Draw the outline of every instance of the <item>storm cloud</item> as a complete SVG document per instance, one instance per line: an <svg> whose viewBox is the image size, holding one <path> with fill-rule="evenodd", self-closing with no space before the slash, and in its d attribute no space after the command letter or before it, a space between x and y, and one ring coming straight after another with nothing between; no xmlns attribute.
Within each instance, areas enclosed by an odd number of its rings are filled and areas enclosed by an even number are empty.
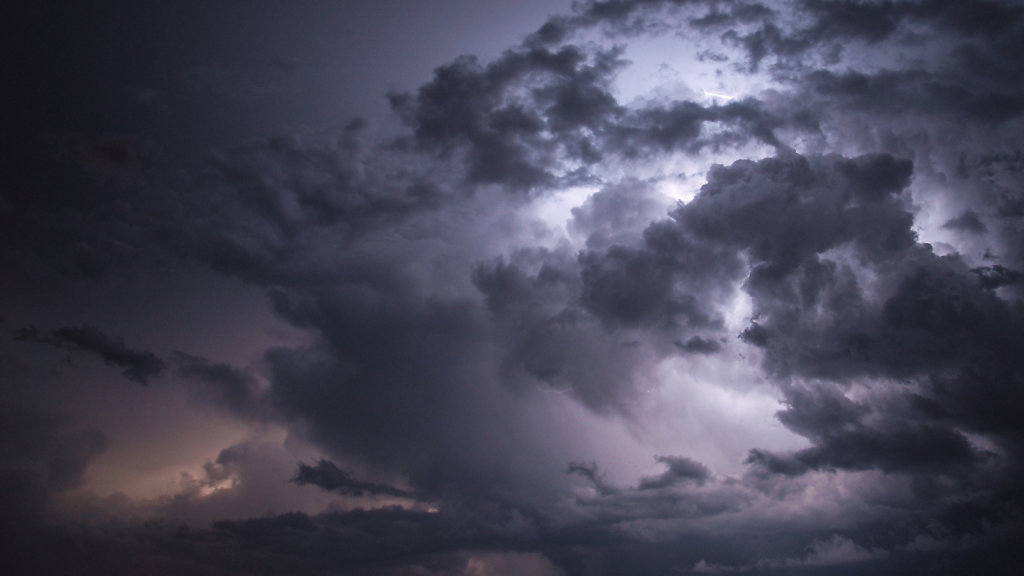
<svg viewBox="0 0 1024 576"><path fill-rule="evenodd" d="M895 1L591 0L583 2L458 3L385 2L378 13L354 2L289 8L187 3L179 13L118 3L102 9L40 8L27 13L15 40L17 120L6 134L0 210L0 318L10 337L0 342L0 454L5 562L38 573L144 571L152 573L480 574L861 573L1016 574L1024 492L1024 367L1019 350L1024 334L1024 69L1024 10L1012 2ZM118 375L140 386L107 386Z"/></svg>

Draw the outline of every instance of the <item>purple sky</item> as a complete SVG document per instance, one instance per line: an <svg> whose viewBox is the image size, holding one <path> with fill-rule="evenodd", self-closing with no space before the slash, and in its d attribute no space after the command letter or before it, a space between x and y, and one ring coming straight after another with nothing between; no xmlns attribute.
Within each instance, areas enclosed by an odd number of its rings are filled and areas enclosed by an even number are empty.
<svg viewBox="0 0 1024 576"><path fill-rule="evenodd" d="M620 0L499 2L389 0L380 2L114 2L101 8L28 6L10 12L4 37L10 68L0 187L0 532L5 574L78 574L655 575L681 573L823 574L1017 574L1024 568L1015 547L1024 534L1024 363L1024 136L1024 9L1012 2L801 0Z"/></svg>

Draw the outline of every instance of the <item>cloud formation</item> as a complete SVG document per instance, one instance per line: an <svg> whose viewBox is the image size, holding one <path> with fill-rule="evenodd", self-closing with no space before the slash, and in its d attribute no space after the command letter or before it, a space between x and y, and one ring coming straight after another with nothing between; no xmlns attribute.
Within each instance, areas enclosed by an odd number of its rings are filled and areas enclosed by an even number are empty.
<svg viewBox="0 0 1024 576"><path fill-rule="evenodd" d="M292 481L300 485L312 484L326 490L345 495L361 496L365 493L373 495L385 495L401 497L409 497L410 493L386 484L367 482L354 479L348 472L340 469L333 462L326 460L319 460L315 466L304 464L299 465L298 471Z"/></svg>
<svg viewBox="0 0 1024 576"><path fill-rule="evenodd" d="M239 128L228 145L205 136L212 118L155 112L156 92L171 105L196 83L149 89L145 73L117 79L117 95L79 102L100 111L135 93L115 134L69 112L68 124L19 122L20 145L0 203L0 265L5 276L3 324L23 327L0 350L8 408L0 417L0 477L18 550L12 559L54 574L76 564L93 573L137 565L151 572L235 573L470 574L522 571L567 575L766 572L1016 573L1024 467L1024 367L1018 350L1024 337L1023 69L1024 11L1011 2L894 1L592 0L578 3L490 57L462 56L385 95L390 118L325 119L319 127L283 127L276 136ZM152 438L152 457L129 463L122 453L136 409L157 411L154 403L211 415L208 445L188 451L169 427ZM95 356L138 384L110 403L84 370L53 371L52 348ZM168 322L202 295L173 294L170 263L189 265L223 298L188 318L186 335ZM266 306L252 313L277 323L263 332L241 330L217 305L252 294ZM134 325L146 351L95 327ZM125 469L146 479L114 490L102 484ZM279 70L285 79L310 65L304 60ZM41 554L57 545L72 551L62 560ZM214 75L209 94L232 90Z"/></svg>
<svg viewBox="0 0 1024 576"><path fill-rule="evenodd" d="M73 350L89 352L98 356L108 365L113 365L123 368L122 374L125 378L144 385L151 379L160 376L166 367L166 363L152 352L135 350L127 347L122 338L109 335L90 325L64 327L55 330L48 336L39 336L36 329L32 326L20 329L17 334L18 339L51 344Z"/></svg>

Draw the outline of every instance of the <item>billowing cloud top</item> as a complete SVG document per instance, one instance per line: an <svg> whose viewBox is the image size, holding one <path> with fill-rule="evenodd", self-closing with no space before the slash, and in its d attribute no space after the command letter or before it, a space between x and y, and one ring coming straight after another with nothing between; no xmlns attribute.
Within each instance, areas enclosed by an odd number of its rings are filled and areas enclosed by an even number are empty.
<svg viewBox="0 0 1024 576"><path fill-rule="evenodd" d="M8 130L0 208L0 265L3 273L0 429L4 562L36 574L116 572L234 574L651 574L725 572L1018 574L1024 480L1024 151L1024 9L1012 2L825 0L589 0L529 25L512 45L470 44L486 54L459 56L379 89L377 109L340 113L310 96L337 90L353 108L372 52L410 48L412 40L383 36L345 45L328 34L309 42L316 19L364 18L398 35L405 20L342 7L256 8L244 15L205 6L187 6L188 18L124 7L100 13L42 8L25 15L14 100L23 113ZM435 26L449 36L489 27L439 12ZM353 65L344 90L324 80L334 56ZM511 6L482 3L472 9L512 15ZM68 54L51 44L66 36Z"/></svg>

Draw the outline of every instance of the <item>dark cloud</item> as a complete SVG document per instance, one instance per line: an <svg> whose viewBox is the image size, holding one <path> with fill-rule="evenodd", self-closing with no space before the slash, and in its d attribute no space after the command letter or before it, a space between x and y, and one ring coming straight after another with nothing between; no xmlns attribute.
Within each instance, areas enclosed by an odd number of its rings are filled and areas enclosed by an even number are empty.
<svg viewBox="0 0 1024 576"><path fill-rule="evenodd" d="M660 475L641 478L638 486L638 490L649 490L665 488L681 483L692 482L703 484L710 476L710 472L706 466L689 458L676 456L658 456L657 461L666 465L668 469Z"/></svg>
<svg viewBox="0 0 1024 576"><path fill-rule="evenodd" d="M465 574L471 550L487 548L497 540L485 532L466 529L439 515L394 507L368 511L364 510L314 516L292 513L240 521L218 521L210 528L192 529L186 526L149 523L144 526L125 527L121 537L100 531L53 530L26 541L27 548L12 550L5 563L14 568L14 561L31 561L31 565L46 573L60 573L69 570L85 570L85 574L99 574L107 571L143 569L152 574L171 574L186 570L199 574L244 574L256 569L265 574L287 574L299 570L310 573L382 574L400 576L425 572L455 575ZM68 547L67 553L49 558L40 551L57 543ZM163 554L153 554L154 547L168 551Z"/></svg>
<svg viewBox="0 0 1024 576"><path fill-rule="evenodd" d="M1018 284L1024 280L1024 274L1018 271L1009 269L1000 265L993 265L984 267L974 268L972 271L979 275L983 287L990 289L997 288L1002 286Z"/></svg>
<svg viewBox="0 0 1024 576"><path fill-rule="evenodd" d="M252 374L225 363L214 363L207 359L176 351L173 356L173 362L177 365L176 373L185 378L199 381L205 385L199 396L236 413L244 415L252 415L260 410L260 395L257 381Z"/></svg>
<svg viewBox="0 0 1024 576"><path fill-rule="evenodd" d="M436 70L434 79L414 95L397 93L390 96L393 109L414 129L416 143L447 157L460 150L466 154L466 181L477 184L500 183L517 190L550 185L558 175L552 171L560 154L592 163L600 158L586 133L602 133L604 123L618 111L618 106L608 87L611 74L621 66L617 50L599 52L592 57L578 47L570 45L554 50L540 47L509 51L486 67L468 56Z"/></svg>
<svg viewBox="0 0 1024 576"><path fill-rule="evenodd" d="M963 231L974 234L981 234L987 232L988 229L979 217L977 213L969 209L963 212L959 215L947 221L943 226L944 228Z"/></svg>
<svg viewBox="0 0 1024 576"><path fill-rule="evenodd" d="M986 457L977 451L963 434L940 421L933 421L924 414L910 411L892 401L875 405L853 402L836 388L818 386L813 388L798 387L786 392L787 408L778 413L779 420L789 428L811 439L815 446L787 455L778 455L759 450L751 451L748 462L773 473L792 475L812 470L831 469L880 469L887 472L906 471L929 474L961 474Z"/></svg>
<svg viewBox="0 0 1024 576"><path fill-rule="evenodd" d="M776 131L784 130L811 135L819 132L817 120L800 107L785 109L770 102L747 98L723 104L704 105L691 101L679 101L666 105L652 104L620 116L607 126L607 136L600 143L603 154L615 154L631 161L655 155L676 152L697 154L706 149L716 150L727 147L740 146L755 142L783 150L789 148L777 136Z"/></svg>
<svg viewBox="0 0 1024 576"><path fill-rule="evenodd" d="M613 246L599 255L590 253L581 255L581 277L584 284L581 300L582 305L597 316L610 322L630 326L649 324L671 326L679 324L699 328L714 327L717 319L692 295L675 291L674 262L663 262L654 251Z"/></svg>
<svg viewBox="0 0 1024 576"><path fill-rule="evenodd" d="M745 285L753 296L771 301L769 294L783 287L779 284L793 272L808 269L826 272L830 264L819 264L817 254L848 243L874 256L914 246L911 218L895 197L910 177L910 164L885 155L845 159L833 157L807 158L793 155L767 159L756 163L741 161L730 167L714 167L699 195L691 202L672 211L672 220L652 224L644 233L644 246L636 248L620 246L580 254L583 307L609 323L633 326L644 324L662 327L701 329L720 327L717 297L743 278L743 266L737 254L746 252L751 271ZM744 339L765 344L771 334L765 325L747 331ZM814 278L807 278L803 292L809 298L820 297Z"/></svg>
<svg viewBox="0 0 1024 576"><path fill-rule="evenodd" d="M152 352L135 350L127 347L122 338L106 334L88 324L76 327L74 326L55 329L50 336L40 336L35 328L31 326L20 329L16 335L18 339L47 343L72 349L86 351L97 355L108 365L114 365L124 369L122 373L126 378L141 384L147 384L149 380L160 376L166 368L166 363Z"/></svg>
<svg viewBox="0 0 1024 576"><path fill-rule="evenodd" d="M844 39L860 39L870 42L875 42L886 38L896 31L902 17L901 7L888 3L836 2L824 2L817 0L806 0L803 5L814 20L814 26L806 33L818 40L829 38Z"/></svg>
<svg viewBox="0 0 1024 576"><path fill-rule="evenodd" d="M474 311L463 302L422 302L390 287L372 288L353 283L346 292L337 290L297 298L284 293L273 294L277 311L295 324L311 326L323 331L324 341L308 349L279 349L268 351L273 402L284 415L302 418L312 424L314 433L334 448L392 466L433 445L448 432L438 421L451 411L452 403L459 401L450 367L474 347L474 335L479 328ZM357 333L346 328L351 325L362 326ZM385 412L391 415L387 420L378 417Z"/></svg>
<svg viewBox="0 0 1024 576"><path fill-rule="evenodd" d="M1024 17L1024 10L1010 2L986 1L977 2L969 7L949 0L930 0L917 4L910 4L908 11L923 20L932 20L951 30L967 36L975 35L988 36L1000 36L1013 33Z"/></svg>
<svg viewBox="0 0 1024 576"><path fill-rule="evenodd" d="M702 338L698 336L692 336L684 342L680 341L673 343L685 353L700 354L714 354L718 352L722 349L722 345L718 341Z"/></svg>
<svg viewBox="0 0 1024 576"><path fill-rule="evenodd" d="M95 280L124 274L138 266L142 252L159 261L174 254L258 284L291 283L304 276L330 276L309 255L325 236L346 244L374 229L405 220L415 214L432 211L449 200L449 195L398 151L373 150L365 141L369 122L358 117L337 130L298 129L215 150L180 167L178 158L152 144L129 136L111 143L108 137L52 136L36 147L39 164L49 165L47 180L14 191L9 200L12 209L1 214L7 224L2 255L8 265L37 274L56 275L70 281ZM78 189L70 202L65 193L70 186Z"/></svg>
<svg viewBox="0 0 1024 576"><path fill-rule="evenodd" d="M582 516L568 528L569 532L585 533L591 539L601 539L632 524L650 522L653 530L660 531L659 523L671 523L713 518L741 510L748 505L753 495L748 489L733 481L720 481L712 476L708 468L699 462L685 457L671 456L660 456L655 459L668 469L658 475L641 477L635 486L616 486L608 483L596 464L570 463L567 473L581 475L593 485L594 492L577 494L576 501ZM644 543L642 538L632 541L627 536L626 548Z"/></svg>
<svg viewBox="0 0 1024 576"><path fill-rule="evenodd" d="M488 307L508 335L506 354L503 365L503 380L510 385L520 387L524 381L540 382L549 387L571 393L589 406L602 412L627 410L631 394L642 382L636 371L650 352L624 335L604 329L601 320L580 304L582 271L567 254L539 252L517 254L518 262L507 263L502 259L477 264L473 274L475 285L485 295ZM523 269L536 268L534 275Z"/></svg>
<svg viewBox="0 0 1024 576"><path fill-rule="evenodd" d="M411 497L410 493L387 484L368 482L355 479L347 472L338 468L336 464L328 460L321 459L313 466L305 464L300 464L297 472L292 481L300 485L312 484L330 492L335 492L343 495L362 496L363 494L402 497Z"/></svg>
<svg viewBox="0 0 1024 576"><path fill-rule="evenodd" d="M306 557L306 561L313 567L355 570L359 572L370 573L380 570L387 571L403 565L426 563L443 565L444 556L454 553L458 548L472 545L475 534L462 531L450 532L452 527L446 518L433 514L410 511L395 507L371 511L357 511L314 518L301 514L289 514L266 519L255 519L238 522L220 522L215 525L216 529L241 543L261 548L272 542L277 552L277 563L286 564L289 557ZM333 552L317 543L323 537L332 539L336 548ZM404 552L395 552L394 545L400 545Z"/></svg>
<svg viewBox="0 0 1024 576"><path fill-rule="evenodd" d="M7 412L2 417L2 435L0 439L4 447L6 473L13 475L23 474L40 483L47 493L67 491L80 485L89 462L107 450L110 443L103 433L93 428L77 429L59 418L35 413Z"/></svg>
<svg viewBox="0 0 1024 576"><path fill-rule="evenodd" d="M1016 329L1015 312L986 289L957 258L935 256L928 247L916 244L910 217L897 198L908 180L910 165L885 155L850 159L770 159L757 164L740 163L713 171L697 199L673 213L683 233L717 246L732 245L748 254L750 273L743 285L752 298L755 321L739 337L766 350L765 367L778 375L846 381L862 377L925 379L927 396L936 399L960 426L984 420L988 430L1000 429L1015 443L1016 433L995 406L979 400L970 408L945 403L948 394L960 395L961 386L983 386L1012 406L1019 400L1009 384L1020 369L1009 351ZM819 387L813 391L797 386L783 389L788 407L778 417L788 428L811 439L816 446L783 458L755 451L749 460L785 474L823 467L901 469L947 469L975 464L981 457L962 434L947 422L916 421L884 398L857 405L835 389ZM872 269L883 290L868 296L854 269ZM843 248L856 260L825 258L823 254ZM973 376L947 378L948 370Z"/></svg>
<svg viewBox="0 0 1024 576"><path fill-rule="evenodd" d="M977 481L976 471L995 461L962 433L962 428L999 435L1015 453L1019 435L1008 414L989 401L999 397L1004 407L1020 404L1011 383L1020 369L1008 350L1018 323L1007 304L993 295L957 257L939 257L917 241L911 215L902 200L913 166L887 154L847 158L786 155L753 163L744 161L713 169L697 198L673 211L671 220L648 227L641 247L613 247L581 255L582 304L591 312L630 327L647 323L659 330L680 316L671 305L683 295L709 294L740 281L752 302L754 320L739 338L765 350L765 368L776 377L808 379L807 384L782 386L786 407L778 416L783 425L811 441L812 447L784 454L754 449L747 460L752 470L790 477L822 470L879 470L911 477L925 503L937 476L955 484ZM912 378L920 390L911 403L899 383L855 402L843 390L862 377L894 382ZM678 478L707 478L679 473L672 465L664 475L642 479L640 488L668 486ZM744 266L717 255L726 248L745 255ZM615 268L628 265L618 277L587 271ZM873 275L874 290L865 292L864 269ZM986 390L967 401L968 386ZM687 260L707 264L687 268Z"/></svg>
<svg viewBox="0 0 1024 576"><path fill-rule="evenodd" d="M762 4L742 2L724 2L717 5L712 4L702 16L689 19L689 25L698 29L718 29L739 24L755 22L766 19L774 14L772 9Z"/></svg>
<svg viewBox="0 0 1024 576"><path fill-rule="evenodd" d="M1010 351L1016 328L1015 312L981 285L977 277L959 263L924 253L922 262L901 269L893 280L893 291L876 304L875 312L853 316L836 314L826 331L813 330L803 335L802 322L790 323L791 318L774 305L770 316L766 315L761 325L766 331L767 360L776 371L844 380L860 376L878 376L892 378L947 378L939 375L966 370L980 377L978 381L1012 379L1019 369ZM794 338L809 338L813 345L794 345ZM1010 402L1016 393L997 384L1009 395L1003 399Z"/></svg>
<svg viewBox="0 0 1024 576"><path fill-rule="evenodd" d="M763 327L754 320L750 325L745 328L738 336L743 341L757 347L763 348L768 347L770 335L767 329Z"/></svg>
<svg viewBox="0 0 1024 576"><path fill-rule="evenodd" d="M392 107L415 130L415 143L448 159L458 151L465 155L467 182L478 184L502 184L514 190L549 187L568 175L552 169L568 160L591 165L611 155L632 159L673 151L698 152L704 148L743 144L753 140L775 147L784 147L774 132L781 127L812 133L819 129L812 118L798 111L772 110L752 98L723 105L705 106L689 101L626 110L610 93L610 80L624 64L618 50L600 51L590 55L580 46L569 44L556 49L535 47L509 51L486 67L468 57L438 69L433 80L414 94L391 94ZM713 123L727 127L711 135L705 128Z"/></svg>
<svg viewBox="0 0 1024 576"><path fill-rule="evenodd" d="M596 463L570 462L567 467L567 473L572 474L576 474L582 476L591 482L599 494L604 495L616 494L619 490L607 484Z"/></svg>
<svg viewBox="0 0 1024 576"><path fill-rule="evenodd" d="M76 426L62 418L51 414L7 409L0 414L0 502L5 513L0 516L0 533L3 537L5 547L21 541L41 527L46 512L55 497L82 486L88 466L109 448L109 438L96 428Z"/></svg>
<svg viewBox="0 0 1024 576"><path fill-rule="evenodd" d="M772 56L780 62L799 62L800 58L813 44L813 39L802 35L790 35L770 21L756 31L744 34L739 33L734 30L729 30L723 34L723 38L729 43L742 48L747 53L749 70L754 73L760 71L762 63L767 57Z"/></svg>
<svg viewBox="0 0 1024 576"><path fill-rule="evenodd" d="M817 71L810 73L806 85L813 89L813 93L834 103L838 101L849 107L866 113L881 114L913 113L923 116L935 115L946 118L965 115L976 121L995 124L1017 118L1024 109L1024 100L1016 92L999 89L988 89L984 86L965 85L962 81L929 71L913 70L883 71L872 74L853 71L838 73L827 71Z"/></svg>
<svg viewBox="0 0 1024 576"><path fill-rule="evenodd" d="M777 14L773 9L762 4L740 0L590 0L575 4L572 15L552 17L537 33L538 37L549 37L553 41L562 39L568 32L597 27L602 28L612 33L632 36L670 31L683 22L697 29L711 29L732 24L756 22ZM561 35L553 34L552 29L561 31Z"/></svg>
<svg viewBox="0 0 1024 576"><path fill-rule="evenodd" d="M356 118L338 133L288 133L215 154L185 197L188 202L175 208L170 225L161 239L176 252L252 282L263 285L318 282L334 276L319 259L318 243L326 237L346 245L372 230L400 222L417 213L432 211L447 201L447 195L400 157L383 153L373 157L365 148L361 138L367 122Z"/></svg>
<svg viewBox="0 0 1024 576"><path fill-rule="evenodd" d="M18 157L8 176L0 214L3 231L0 235L0 263L16 272L36 274L53 274L65 280L93 279L119 273L135 264L148 245L138 225L148 222L150 216L132 210L132 195L144 181L144 175L160 164L158 152L151 143L132 135L104 133L91 138L78 134L57 134L47 132L25 135L25 140L10 148Z"/></svg>

